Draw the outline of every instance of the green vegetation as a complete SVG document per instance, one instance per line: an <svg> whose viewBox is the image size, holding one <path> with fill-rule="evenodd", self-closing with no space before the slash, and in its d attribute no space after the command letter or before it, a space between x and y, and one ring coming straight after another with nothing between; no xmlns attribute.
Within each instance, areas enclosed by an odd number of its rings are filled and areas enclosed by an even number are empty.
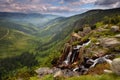
<svg viewBox="0 0 120 80"><path fill-rule="evenodd" d="M66 79L67 80L119 80L120 78L120 77L114 74L104 74L102 75L93 75L95 76L91 75L86 75L78 77L74 77Z"/></svg>
<svg viewBox="0 0 120 80"><path fill-rule="evenodd" d="M0 64L0 69L1 73L0 71L1 76L0 74L1 79L6 80L9 76L9 79L11 74L13 76L14 74L17 78L19 75L23 75L26 76L24 74L26 73L30 75L29 73L32 73L28 71L35 71L31 68L34 66L38 65L38 61L36 60L36 56L35 55L28 52L23 52L25 53L20 54L22 55L11 57L12 58L8 58L10 57L2 59L0 61L1 66ZM22 69L22 73L19 69L20 69L22 68L27 71L23 71ZM24 69L23 67L28 67ZM26 78L28 78L27 76Z"/></svg>
<svg viewBox="0 0 120 80"><path fill-rule="evenodd" d="M120 10L118 9L113 10L115 11L109 10L97 10L89 11L83 14L78 15L67 18L56 18L56 16L53 16L46 19L40 16L36 15L28 15L27 17L23 17L23 15L25 16L26 14L19 14L15 13L14 15L12 14L7 13L5 14L10 16L8 18L4 16L0 17L0 76L1 80L6 80L4 79L13 80L19 79L28 80L36 80L38 79L34 71L37 67L45 67L43 66L51 67L55 64L61 53L64 44L70 37L71 32L75 31L76 32L83 29L84 26L91 26L93 30L94 29L98 28L101 26L103 27L104 24L108 24L113 25L115 24L120 25ZM97 32L93 32L82 38L82 41L88 39L90 35L92 35L91 40L92 38L92 42L97 42L96 38L99 36L111 36L116 34L117 33L113 33L109 30L106 30L101 33ZM73 80L71 79L80 80L90 79L96 80L98 77L98 80L107 80L105 79L115 80L114 75L109 77L109 75L102 75L97 77L93 77L90 75L86 75L88 76L84 76L68 78L68 80ZM41 79L44 80L53 80L53 76L52 75L48 75ZM75 45L79 42L73 42L73 45ZM116 76L116 80L120 78ZM64 79L66 80L66 78L61 78L59 79ZM44 22L41 21L46 21Z"/></svg>
<svg viewBox="0 0 120 80"><path fill-rule="evenodd" d="M54 75L47 75L40 79L36 77L31 77L31 79L29 80L119 80L120 78L118 75L112 74L104 74L100 75L84 75L72 77L68 78L60 77L56 79L52 76Z"/></svg>

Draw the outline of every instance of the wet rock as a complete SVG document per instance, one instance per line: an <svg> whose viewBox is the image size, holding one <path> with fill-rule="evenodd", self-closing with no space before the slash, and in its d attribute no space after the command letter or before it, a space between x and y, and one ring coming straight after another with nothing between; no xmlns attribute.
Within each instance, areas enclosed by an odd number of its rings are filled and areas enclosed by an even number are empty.
<svg viewBox="0 0 120 80"><path fill-rule="evenodd" d="M83 56L85 49L85 47L83 47L79 50L79 54L78 57L79 63L82 63L83 61Z"/></svg>
<svg viewBox="0 0 120 80"><path fill-rule="evenodd" d="M111 29L112 32L116 32L120 31L120 30L119 26L112 26Z"/></svg>
<svg viewBox="0 0 120 80"><path fill-rule="evenodd" d="M111 64L111 67L112 71L118 75L120 75L120 58L117 58L113 60Z"/></svg>
<svg viewBox="0 0 120 80"><path fill-rule="evenodd" d="M114 48L115 47L120 45L120 41L119 41L115 38L103 38L100 40L100 44L104 47Z"/></svg>

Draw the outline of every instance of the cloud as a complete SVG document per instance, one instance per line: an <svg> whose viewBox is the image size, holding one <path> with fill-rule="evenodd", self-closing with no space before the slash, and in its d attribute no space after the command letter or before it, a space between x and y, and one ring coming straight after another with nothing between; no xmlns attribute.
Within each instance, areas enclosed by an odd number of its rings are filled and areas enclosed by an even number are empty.
<svg viewBox="0 0 120 80"><path fill-rule="evenodd" d="M0 2L0 10L7 12L26 12L27 13L32 12L47 13L70 13L77 12L81 9L77 8L79 9L73 8L72 8L69 6L64 6L66 5L61 6L57 6L52 4L50 4L48 0L46 0L46 3L45 0L25 0L27 1L21 0L4 0ZM51 0L51 1L55 2L53 1L59 1L57 0ZM74 0L70 1L72 2ZM68 1L70 0L65 0Z"/></svg>
<svg viewBox="0 0 120 80"><path fill-rule="evenodd" d="M108 0L110 1L106 0L0 0L0 11L9 12L18 12L33 13L48 13L63 14L74 14L81 13L88 10L93 9L99 8L103 9L104 7L104 9L109 8L113 8L120 7L120 1L118 0ZM91 3L93 6L94 7L89 6Z"/></svg>
<svg viewBox="0 0 120 80"><path fill-rule="evenodd" d="M108 0L110 1L106 0L96 0L95 5L106 7L111 8L115 8L120 7L120 0Z"/></svg>

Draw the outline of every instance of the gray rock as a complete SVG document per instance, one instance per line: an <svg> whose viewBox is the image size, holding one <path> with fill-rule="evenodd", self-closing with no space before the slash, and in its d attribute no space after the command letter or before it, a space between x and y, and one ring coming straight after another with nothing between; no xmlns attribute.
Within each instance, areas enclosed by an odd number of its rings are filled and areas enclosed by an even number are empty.
<svg viewBox="0 0 120 80"><path fill-rule="evenodd" d="M40 68L34 71L40 76L43 76L48 74L52 74L53 72L53 70L47 67L43 67L45 68Z"/></svg>
<svg viewBox="0 0 120 80"><path fill-rule="evenodd" d="M54 78L59 77L66 77L79 76L80 74L80 73L72 71L68 69L63 69L65 70L61 70L57 71L54 75Z"/></svg>
<svg viewBox="0 0 120 80"><path fill-rule="evenodd" d="M111 67L112 71L118 75L120 75L120 58L117 58L113 60L111 64Z"/></svg>
<svg viewBox="0 0 120 80"><path fill-rule="evenodd" d="M116 32L120 31L120 30L119 26L112 26L111 29L112 32Z"/></svg>
<svg viewBox="0 0 120 80"><path fill-rule="evenodd" d="M79 76L79 73L77 72L72 71L67 69L66 69L64 70L63 71L65 77L66 77Z"/></svg>
<svg viewBox="0 0 120 80"><path fill-rule="evenodd" d="M113 47L120 46L120 41L119 41L115 38L104 38L100 39L100 45L102 45L104 47L115 48Z"/></svg>

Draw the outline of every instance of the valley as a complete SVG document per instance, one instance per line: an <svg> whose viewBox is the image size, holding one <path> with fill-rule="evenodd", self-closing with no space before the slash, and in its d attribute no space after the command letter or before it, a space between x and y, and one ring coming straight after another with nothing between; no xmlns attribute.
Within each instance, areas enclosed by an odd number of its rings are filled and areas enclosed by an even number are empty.
<svg viewBox="0 0 120 80"><path fill-rule="evenodd" d="M21 78L24 80L28 80L33 78L33 80L40 80L38 79L40 78L36 77L39 73L38 74L34 71L40 68L38 67L48 67L52 68L54 67L65 68L69 69L68 71L72 69L75 69L82 61L81 55L82 54L84 53L84 57L89 57L89 58L93 57L93 54L100 55L95 53L103 50L110 52L112 51L108 48L108 49L104 48L104 46L109 43L102 41L105 45L100 45L96 42L99 42L99 39L112 37L118 34L119 34L119 30L114 32L115 28L113 27L113 31L111 27L114 26L120 27L120 8L114 8L116 9L100 10L102 9L91 10L84 13L69 17L58 16L54 15L46 14L39 14L35 13L31 14L19 13L14 13L0 12L0 72L0 79L3 80L13 80ZM83 49L84 51L83 52L80 48L81 54L77 53L75 54L69 53L70 51L74 52L78 50L77 52L79 52L79 48L84 45ZM100 69L101 74L102 73L104 72L101 72L106 66L101 69L98 65L98 69ZM86 43L89 38L90 42L91 40L90 45ZM119 53L119 46L116 46L116 49ZM51 73L46 75L51 77ZM96 73L97 75L97 70L92 74ZM93 73L89 72L87 73L91 74ZM96 70L97 68L96 68L92 70ZM114 49L113 52L114 54ZM107 66L108 69L108 64ZM45 80L47 79L42 79Z"/></svg>

